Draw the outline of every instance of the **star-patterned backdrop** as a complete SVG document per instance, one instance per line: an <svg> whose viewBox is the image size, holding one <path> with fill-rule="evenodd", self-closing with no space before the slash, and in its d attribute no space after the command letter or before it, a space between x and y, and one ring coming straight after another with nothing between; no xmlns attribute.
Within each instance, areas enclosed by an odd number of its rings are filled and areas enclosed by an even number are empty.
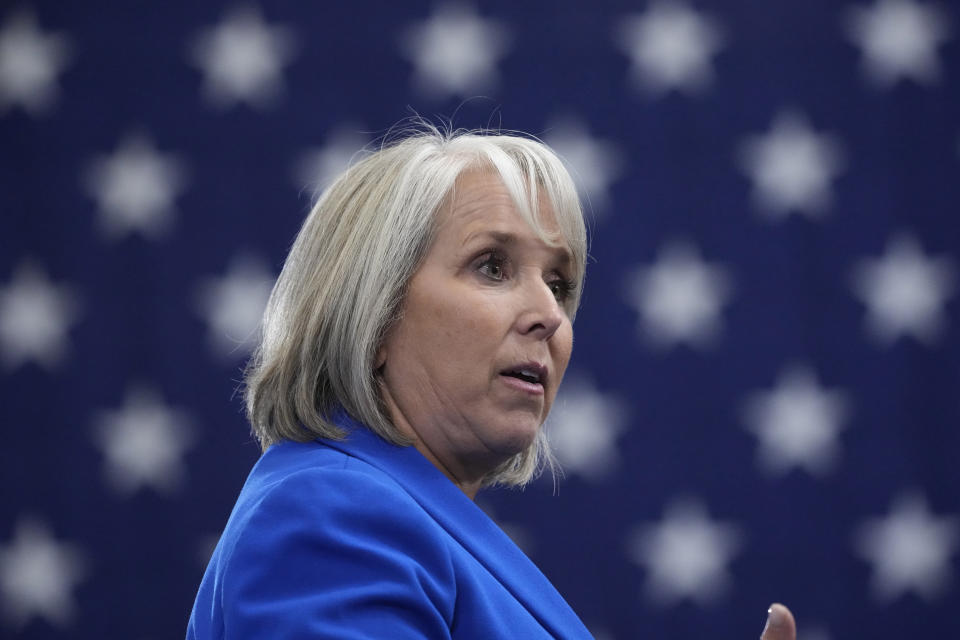
<svg viewBox="0 0 960 640"><path fill-rule="evenodd" d="M960 4L922 0L644 0L609 2L279 2L137 3L4 3L0 13L0 356L4 445L0 454L0 629L3 637L161 639L181 636L209 552L257 455L237 388L266 297L315 194L360 151L407 117L529 132L549 142L570 165L590 214L591 257L570 370L548 425L565 475L539 480L525 490L483 492L478 501L534 559L600 639L757 637L770 601L788 602L800 622L800 640L956 638L960 556Z"/></svg>

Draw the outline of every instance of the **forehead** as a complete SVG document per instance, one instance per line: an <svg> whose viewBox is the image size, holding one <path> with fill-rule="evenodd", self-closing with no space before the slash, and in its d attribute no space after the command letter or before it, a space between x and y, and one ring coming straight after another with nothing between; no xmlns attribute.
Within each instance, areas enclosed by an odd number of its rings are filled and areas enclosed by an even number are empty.
<svg viewBox="0 0 960 640"><path fill-rule="evenodd" d="M441 230L458 231L464 235L473 235L487 231L493 234L506 233L529 233L543 240L550 240L549 244L569 253L567 243L561 236L555 213L545 193L538 193L538 211L521 211L507 188L497 174L489 170L472 170L463 173L457 179L445 205L439 213L438 223Z"/></svg>

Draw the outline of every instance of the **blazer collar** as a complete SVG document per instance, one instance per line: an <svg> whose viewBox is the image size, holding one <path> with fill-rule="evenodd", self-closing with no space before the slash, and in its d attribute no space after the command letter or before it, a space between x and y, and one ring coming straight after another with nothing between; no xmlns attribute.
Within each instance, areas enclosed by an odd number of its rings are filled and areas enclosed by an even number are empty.
<svg viewBox="0 0 960 640"><path fill-rule="evenodd" d="M590 637L583 624L545 576L492 520L463 492L413 446L403 447L389 443L365 427L341 413L335 420L348 433L345 440L320 440L324 444L366 462L388 474L497 579L538 621L554 638Z"/></svg>

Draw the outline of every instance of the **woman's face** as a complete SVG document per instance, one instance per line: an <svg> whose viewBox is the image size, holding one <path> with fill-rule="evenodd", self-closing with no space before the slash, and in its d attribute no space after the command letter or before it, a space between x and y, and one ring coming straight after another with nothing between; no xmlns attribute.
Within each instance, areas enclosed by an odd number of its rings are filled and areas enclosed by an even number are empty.
<svg viewBox="0 0 960 640"><path fill-rule="evenodd" d="M399 322L393 327L378 354L384 397L395 425L414 439L416 447L469 495L474 496L484 476L502 462L530 446L547 415L567 365L572 349L572 325L563 305L571 290L572 265L567 247L546 245L520 216L500 179L494 173L467 172L458 179L452 201L440 212L435 240L410 282ZM545 203L539 212L547 230L555 228L554 212Z"/></svg>

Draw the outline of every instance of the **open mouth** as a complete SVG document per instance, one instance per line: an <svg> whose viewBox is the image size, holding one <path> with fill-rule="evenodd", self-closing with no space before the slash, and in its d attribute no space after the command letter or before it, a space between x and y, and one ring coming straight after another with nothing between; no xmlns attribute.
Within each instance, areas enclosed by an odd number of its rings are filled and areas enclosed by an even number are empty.
<svg viewBox="0 0 960 640"><path fill-rule="evenodd" d="M511 372L507 372L504 374L510 377L514 377L527 382L534 383L539 383L540 379L537 374L525 371L513 371Z"/></svg>
<svg viewBox="0 0 960 640"><path fill-rule="evenodd" d="M542 384L545 374L539 367L532 367L525 366L503 371L501 375L518 379L528 383L537 384Z"/></svg>

